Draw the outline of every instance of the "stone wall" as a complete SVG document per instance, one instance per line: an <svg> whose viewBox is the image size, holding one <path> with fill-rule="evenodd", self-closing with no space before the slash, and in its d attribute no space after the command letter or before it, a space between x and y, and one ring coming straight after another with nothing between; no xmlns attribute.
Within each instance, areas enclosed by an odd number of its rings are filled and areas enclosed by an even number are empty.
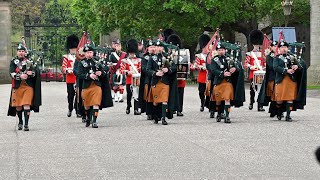
<svg viewBox="0 0 320 180"><path fill-rule="evenodd" d="M318 0L310 0L311 8L311 28L310 32L311 36L311 57L310 66L308 69L308 85L320 85L320 1Z"/></svg>
<svg viewBox="0 0 320 180"><path fill-rule="evenodd" d="M6 1L0 1L0 84L6 83L10 82L10 78L8 70L9 69L9 65L11 58L11 50L12 52L11 45L11 19L10 2Z"/></svg>

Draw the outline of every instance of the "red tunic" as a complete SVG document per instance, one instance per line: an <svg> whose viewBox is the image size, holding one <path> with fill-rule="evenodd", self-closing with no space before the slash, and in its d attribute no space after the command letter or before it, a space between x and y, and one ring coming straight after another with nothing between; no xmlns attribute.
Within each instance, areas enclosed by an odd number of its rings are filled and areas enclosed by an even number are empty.
<svg viewBox="0 0 320 180"><path fill-rule="evenodd" d="M199 70L198 77L197 79L198 83L206 83L207 79L207 70L203 70L199 68L196 68ZM196 67L203 66L201 67L206 67L206 63L204 59L200 58L197 57L195 60L195 65Z"/></svg>
<svg viewBox="0 0 320 180"><path fill-rule="evenodd" d="M68 73L67 70L70 69L73 71L73 67L74 63L76 60L74 56L70 55L66 55L64 56L63 57L62 68L62 72L66 74L66 83L73 83L73 85L76 81L76 75L75 77L74 73Z"/></svg>
<svg viewBox="0 0 320 180"><path fill-rule="evenodd" d="M186 84L186 80L178 80L178 88L185 88Z"/></svg>
<svg viewBox="0 0 320 180"><path fill-rule="evenodd" d="M127 62L127 58L126 61L121 63L120 69L120 73L122 74L126 74L126 72L130 71L134 71L130 64L130 63ZM141 73L141 59L139 58L135 58L130 60L132 61L132 62L136 68L139 73ZM127 85L131 85L132 83L132 76L131 74L127 74L126 77L126 83Z"/></svg>
<svg viewBox="0 0 320 180"><path fill-rule="evenodd" d="M252 55L250 54L254 52L255 52L257 58L259 62L259 64L262 68L265 67L265 64L263 60L262 53L261 51L252 51L246 54L245 66L244 64L244 66L249 69L250 69L251 66L256 66L258 68ZM253 79L253 75L254 71L257 71L255 70L250 70L249 79L251 80Z"/></svg>

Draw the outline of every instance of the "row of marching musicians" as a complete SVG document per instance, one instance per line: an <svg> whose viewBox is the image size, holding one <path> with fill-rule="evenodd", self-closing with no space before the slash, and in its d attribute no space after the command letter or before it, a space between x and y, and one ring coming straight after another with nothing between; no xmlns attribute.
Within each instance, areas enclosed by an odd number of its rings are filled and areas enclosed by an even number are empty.
<svg viewBox="0 0 320 180"><path fill-rule="evenodd" d="M269 106L270 117L277 117L280 121L284 116L284 112L286 112L285 121L292 121L291 115L291 111L295 111L298 109L303 109L306 104L306 69L305 61L301 58L304 46L304 44L294 43L289 45L285 40L283 36L280 36L279 41L270 41L260 30L253 30L250 34L250 41L254 49L246 54L246 60L242 66L238 51L235 56L232 48L228 48L229 51L226 56L226 47L216 45L216 56L209 54L207 48L212 46L212 39L206 34L201 35L199 39L199 43L201 50L197 56L194 65L195 69L199 70L198 80L199 88L199 95L201 104L200 111L204 111L204 107L208 108L210 112L210 118L214 118L217 112L216 120L220 122L222 118L227 123L231 122L229 116L231 106L238 107L242 106L245 100L243 79L244 80L243 66L249 69L250 91L249 111L253 109L253 104L257 99L257 111L265 111L263 106ZM263 52L262 44L270 44ZM301 51L296 51L299 46Z"/></svg>
<svg viewBox="0 0 320 180"><path fill-rule="evenodd" d="M79 39L74 35L67 37L67 46L70 52L63 57L62 69L66 76L68 96L68 116L70 117L73 109L76 109L77 116L81 117L86 126L98 127L97 120L100 109L113 106L112 93L117 101L122 102L122 95L126 86L127 98L126 114L130 114L132 96L134 100L134 114L138 115L145 112L150 120L154 120L154 124L160 121L163 125L167 125L167 118L172 119L175 111L178 116L182 116L184 89L186 83L185 79L177 79L177 73L186 68L180 62L181 39L172 31L165 31L164 38L157 41L148 41L145 53L139 53L139 43L133 39L127 41L126 46L127 53L122 52L120 43L114 43L115 51L108 57L95 58L95 50L88 42L83 49L85 54L82 58L78 53ZM256 69L264 66L265 74L263 82L258 91L255 83L251 86L249 110L253 108L256 92L260 92L258 99L258 111L263 111L262 106L270 105L269 111L271 117L276 116L280 119L286 110L286 121L292 121L290 114L291 110L302 109L306 103L306 68L305 63L297 53L291 54L288 50L288 44L282 39L279 43L271 45L278 47L267 56L267 61L263 60L260 48L264 38L261 31L253 31L250 35L250 39L255 49L248 54L245 66L250 69L250 80L256 83L255 75L260 75ZM237 50L226 51L227 44L219 41L218 31L212 38L205 34L200 36L199 43L201 50L197 56L194 67L200 71L198 76L199 88L199 95L201 104L200 111L204 111L205 106L209 109L211 118L215 117L219 123L223 118L225 123L231 123L229 114L232 106L240 108L245 100L244 70L241 60L241 51ZM10 65L10 74L13 80L11 98L9 105L8 115L14 116L18 115L19 120L18 129L22 130L23 124L26 131L30 129L28 125L31 109L38 113L41 102L41 85L39 69L36 62L29 60L25 55L26 49L23 45L19 45L17 51L17 57L13 58ZM23 122L22 113L24 111L25 122ZM110 67L107 61L114 63Z"/></svg>

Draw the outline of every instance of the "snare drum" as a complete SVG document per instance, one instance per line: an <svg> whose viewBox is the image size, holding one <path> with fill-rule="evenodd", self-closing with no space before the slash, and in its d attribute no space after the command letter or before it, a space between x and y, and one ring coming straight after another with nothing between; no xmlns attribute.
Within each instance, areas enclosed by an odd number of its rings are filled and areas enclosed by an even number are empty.
<svg viewBox="0 0 320 180"><path fill-rule="evenodd" d="M262 85L265 75L265 71L254 71L253 74L254 74L254 78L253 81L254 85Z"/></svg>
<svg viewBox="0 0 320 180"><path fill-rule="evenodd" d="M140 74L133 74L132 77L132 86L140 86Z"/></svg>
<svg viewBox="0 0 320 180"><path fill-rule="evenodd" d="M186 80L188 75L190 72L190 54L189 49L180 49L180 53L179 53L180 57L178 58L177 59L178 53L178 52L175 52L174 56L174 60L177 65L177 79L180 80Z"/></svg>

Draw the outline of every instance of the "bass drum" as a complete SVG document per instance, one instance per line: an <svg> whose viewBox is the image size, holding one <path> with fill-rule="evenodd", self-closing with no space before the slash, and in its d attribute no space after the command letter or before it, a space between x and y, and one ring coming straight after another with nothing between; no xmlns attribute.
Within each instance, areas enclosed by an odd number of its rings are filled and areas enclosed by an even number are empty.
<svg viewBox="0 0 320 180"><path fill-rule="evenodd" d="M176 65L177 63L177 79L180 80L186 80L188 76L189 73L190 75L190 54L189 49L180 49L179 52L179 59L178 57L178 53L177 51L173 52L173 59L175 63Z"/></svg>

